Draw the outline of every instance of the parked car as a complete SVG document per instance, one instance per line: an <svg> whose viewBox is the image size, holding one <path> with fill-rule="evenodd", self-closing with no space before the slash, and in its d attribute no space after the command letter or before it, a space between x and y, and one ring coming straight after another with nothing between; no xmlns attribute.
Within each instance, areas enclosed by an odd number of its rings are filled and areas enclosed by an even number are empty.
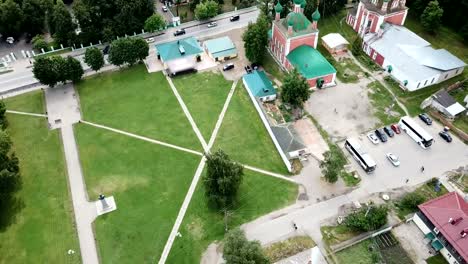
<svg viewBox="0 0 468 264"><path fill-rule="evenodd" d="M432 119L425 113L420 114L418 115L421 120L428 125L431 125L432 123Z"/></svg>
<svg viewBox="0 0 468 264"><path fill-rule="evenodd" d="M110 49L110 45L109 45L105 46L105 48L103 50L103 54L106 55L108 54Z"/></svg>
<svg viewBox="0 0 468 264"><path fill-rule="evenodd" d="M452 141L452 137L450 135L447 131L443 131L439 132L440 137L442 137L446 142L450 143Z"/></svg>
<svg viewBox="0 0 468 264"><path fill-rule="evenodd" d="M245 69L247 73L251 73L252 72L252 68L251 70L250 65L249 67L248 65L243 68Z"/></svg>
<svg viewBox="0 0 468 264"><path fill-rule="evenodd" d="M386 126L388 127L384 127L383 129L385 132L389 137L393 137L394 136L394 132L393 131L390 127Z"/></svg>
<svg viewBox="0 0 468 264"><path fill-rule="evenodd" d="M398 167L400 164L399 158L394 154L392 153L387 153L386 156L389 161L396 167Z"/></svg>
<svg viewBox="0 0 468 264"><path fill-rule="evenodd" d="M234 68L234 64L233 63L229 63L223 66L223 71L227 71L233 69Z"/></svg>
<svg viewBox="0 0 468 264"><path fill-rule="evenodd" d="M368 132L367 137L373 144L377 144L379 143L379 139L377 137L374 133L369 133Z"/></svg>
<svg viewBox="0 0 468 264"><path fill-rule="evenodd" d="M378 130L374 130L376 131L374 132L376 136L381 140L379 141L386 142L387 140L387 136L386 136L384 131L381 129L376 129Z"/></svg>
<svg viewBox="0 0 468 264"><path fill-rule="evenodd" d="M185 30L186 29L179 29L174 32L174 36L177 36L182 35L186 33Z"/></svg>
<svg viewBox="0 0 468 264"><path fill-rule="evenodd" d="M238 15L234 16L231 16L230 19L231 22L238 21L240 18L240 16Z"/></svg>
<svg viewBox="0 0 468 264"><path fill-rule="evenodd" d="M209 23L208 23L207 27L209 28L216 27L217 26L217 22L211 22Z"/></svg>
<svg viewBox="0 0 468 264"><path fill-rule="evenodd" d="M166 6L162 6L162 11L164 12L168 12L168 8Z"/></svg>
<svg viewBox="0 0 468 264"><path fill-rule="evenodd" d="M15 40L14 39L13 37L8 37L6 40L7 43L12 44L13 44Z"/></svg>
<svg viewBox="0 0 468 264"><path fill-rule="evenodd" d="M396 134L400 134L401 132L400 128L397 124L393 124L392 126L391 124L391 128Z"/></svg>
<svg viewBox="0 0 468 264"><path fill-rule="evenodd" d="M153 38L150 38L146 39L147 44L148 43L151 43L155 41L155 39Z"/></svg>
<svg viewBox="0 0 468 264"><path fill-rule="evenodd" d="M252 69L257 70L258 69L260 65L257 63L252 63L251 65Z"/></svg>

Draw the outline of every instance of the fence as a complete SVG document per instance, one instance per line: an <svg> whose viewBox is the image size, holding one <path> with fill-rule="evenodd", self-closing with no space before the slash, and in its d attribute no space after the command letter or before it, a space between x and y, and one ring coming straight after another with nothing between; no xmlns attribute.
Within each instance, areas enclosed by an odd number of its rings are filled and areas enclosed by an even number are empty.
<svg viewBox="0 0 468 264"><path fill-rule="evenodd" d="M445 126L449 127L452 132L453 133L457 135L460 139L466 143L467 141L468 143L468 134L464 132L460 129L453 125L453 123L444 118L441 114L436 111L431 110L429 112L431 115Z"/></svg>
<svg viewBox="0 0 468 264"><path fill-rule="evenodd" d="M390 231L393 227L394 226L388 226L376 231L372 231L364 233L361 234L346 241L339 243L340 244L330 246L330 249L334 252L332 253L336 253L347 248L359 243L367 239L375 237L379 235Z"/></svg>

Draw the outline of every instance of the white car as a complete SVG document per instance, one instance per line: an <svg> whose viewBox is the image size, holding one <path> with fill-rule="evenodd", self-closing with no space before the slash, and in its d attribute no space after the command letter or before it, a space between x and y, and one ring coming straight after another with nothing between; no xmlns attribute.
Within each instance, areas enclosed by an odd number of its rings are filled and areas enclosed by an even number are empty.
<svg viewBox="0 0 468 264"><path fill-rule="evenodd" d="M396 167L398 167L400 164L400 162L398 158L395 154L391 153L387 153L386 156L389 161Z"/></svg>
<svg viewBox="0 0 468 264"><path fill-rule="evenodd" d="M209 28L216 27L217 26L217 22L211 22L206 26Z"/></svg>
<svg viewBox="0 0 468 264"><path fill-rule="evenodd" d="M168 8L166 6L162 6L162 11L164 12L168 12Z"/></svg>
<svg viewBox="0 0 468 264"><path fill-rule="evenodd" d="M379 139L377 137L374 133L369 133L368 135L367 133L367 137L373 144L377 144L379 143Z"/></svg>
<svg viewBox="0 0 468 264"><path fill-rule="evenodd" d="M150 38L146 39L147 44L148 43L151 43L155 41L155 39L153 38Z"/></svg>
<svg viewBox="0 0 468 264"><path fill-rule="evenodd" d="M7 43L12 44L14 43L14 38L12 37L8 37L6 40Z"/></svg>

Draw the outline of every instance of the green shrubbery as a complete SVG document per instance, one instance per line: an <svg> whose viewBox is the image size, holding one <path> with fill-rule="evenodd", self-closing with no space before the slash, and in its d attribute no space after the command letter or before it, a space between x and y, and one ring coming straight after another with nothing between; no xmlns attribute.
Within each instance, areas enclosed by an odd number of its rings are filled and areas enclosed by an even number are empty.
<svg viewBox="0 0 468 264"><path fill-rule="evenodd" d="M344 219L344 224L351 229L357 231L369 231L376 230L383 226L387 223L387 219L388 209L386 206L376 206L371 204L369 207L360 209L359 211L350 214Z"/></svg>

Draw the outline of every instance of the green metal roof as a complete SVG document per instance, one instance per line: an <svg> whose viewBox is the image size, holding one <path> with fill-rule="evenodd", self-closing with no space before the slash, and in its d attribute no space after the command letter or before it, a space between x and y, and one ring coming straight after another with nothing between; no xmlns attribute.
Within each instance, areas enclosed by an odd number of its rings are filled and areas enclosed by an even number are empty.
<svg viewBox="0 0 468 264"><path fill-rule="evenodd" d="M250 74L246 74L242 77L247 85L247 87L252 93L255 97L262 97L276 94L276 91L272 83L268 77L266 75L264 71L254 71Z"/></svg>
<svg viewBox="0 0 468 264"><path fill-rule="evenodd" d="M193 36L186 38L170 42L163 43L155 45L156 49L160 56L163 61L169 61L175 59L181 58L202 53L203 51L198 42ZM179 47L183 47L186 53L181 54Z"/></svg>
<svg viewBox="0 0 468 264"><path fill-rule="evenodd" d="M208 40L204 42L204 46L207 48L208 52L212 54L228 50L232 50L232 49L236 50L236 48L234 44L229 37L225 36L220 38Z"/></svg>
<svg viewBox="0 0 468 264"><path fill-rule="evenodd" d="M271 39L272 39L272 31L270 28L268 31L268 38Z"/></svg>
<svg viewBox="0 0 468 264"><path fill-rule="evenodd" d="M432 241L434 238L435 240L435 235L431 232L430 232L426 234L425 237Z"/></svg>
<svg viewBox="0 0 468 264"><path fill-rule="evenodd" d="M333 73L337 73L335 69L316 49L306 45L302 45L295 49L287 55L287 58L292 65L307 79L308 79Z"/></svg>
<svg viewBox="0 0 468 264"><path fill-rule="evenodd" d="M320 11L319 13L318 6L314 12L313 12L312 16L312 20L317 21L321 18Z"/></svg>
<svg viewBox="0 0 468 264"><path fill-rule="evenodd" d="M444 249L444 247L439 240L435 239L436 240L433 240L431 244L433 248L437 251L441 250L443 247Z"/></svg>
<svg viewBox="0 0 468 264"><path fill-rule="evenodd" d="M276 13L281 13L283 9L283 8L279 1L278 1L274 8Z"/></svg>
<svg viewBox="0 0 468 264"><path fill-rule="evenodd" d="M287 23L286 28L288 24L293 26L293 30L296 32L307 30L309 26L311 23L304 14L300 13L290 12L284 20L284 23Z"/></svg>

